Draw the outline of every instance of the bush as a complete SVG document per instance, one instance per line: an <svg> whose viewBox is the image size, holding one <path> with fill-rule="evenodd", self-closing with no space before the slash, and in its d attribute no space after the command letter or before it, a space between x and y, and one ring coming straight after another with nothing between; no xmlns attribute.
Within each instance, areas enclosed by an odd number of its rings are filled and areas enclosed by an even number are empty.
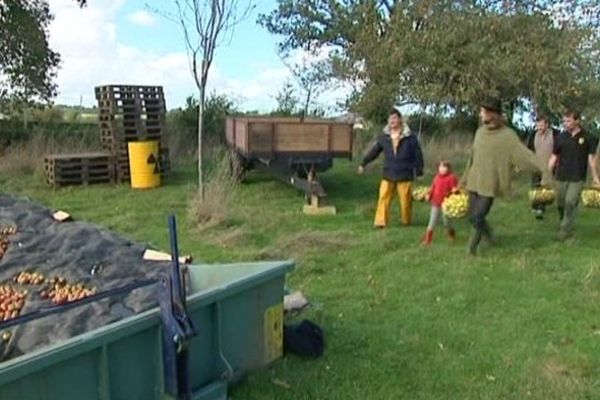
<svg viewBox="0 0 600 400"><path fill-rule="evenodd" d="M169 135L169 148L171 153L175 156L186 156L195 155L197 151L198 111L198 100L191 96L186 99L186 103L185 107L169 112L167 116L167 123ZM203 116L203 130L204 134L203 138L207 147L214 146L224 143L225 119L227 115L238 112L234 101L225 95L220 95L213 93L206 100Z"/></svg>
<svg viewBox="0 0 600 400"><path fill-rule="evenodd" d="M236 159L231 152L222 147L220 147L212 151L206 153L210 155L206 162L204 198L200 193L195 195L190 204L189 209L189 217L194 225L201 229L205 229L225 223L230 219L237 191L238 182L234 172L237 168L236 164Z"/></svg>

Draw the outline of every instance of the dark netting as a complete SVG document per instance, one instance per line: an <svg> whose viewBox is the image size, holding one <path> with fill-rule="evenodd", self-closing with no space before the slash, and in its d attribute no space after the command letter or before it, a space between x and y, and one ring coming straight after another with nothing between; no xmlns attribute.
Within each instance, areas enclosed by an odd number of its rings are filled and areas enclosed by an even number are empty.
<svg viewBox="0 0 600 400"><path fill-rule="evenodd" d="M0 195L0 226L16 225L18 233L8 237L10 244L0 263L0 284L10 284L21 290L27 290L28 294L21 315L52 303L40 297L42 286L18 285L13 282L13 277L23 270L42 273L45 277L57 276L92 287L96 287L98 292L113 289L145 279L152 278L165 271L169 263L143 261L142 256L146 247L121 237L107 230L79 221L59 223L54 221L51 211L29 200ZM11 358L61 341L151 308L158 303L154 285L138 289L127 294L99 301L8 329L11 335L8 341L0 340L0 360Z"/></svg>

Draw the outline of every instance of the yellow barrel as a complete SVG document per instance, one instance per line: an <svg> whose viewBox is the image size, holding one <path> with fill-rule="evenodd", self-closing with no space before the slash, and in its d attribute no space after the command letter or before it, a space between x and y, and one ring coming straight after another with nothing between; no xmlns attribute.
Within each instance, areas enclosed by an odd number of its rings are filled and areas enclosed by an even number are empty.
<svg viewBox="0 0 600 400"><path fill-rule="evenodd" d="M131 187L135 189L143 189L152 188L160 186L159 151L158 141L144 141L142 142L129 142L128 146L130 173Z"/></svg>

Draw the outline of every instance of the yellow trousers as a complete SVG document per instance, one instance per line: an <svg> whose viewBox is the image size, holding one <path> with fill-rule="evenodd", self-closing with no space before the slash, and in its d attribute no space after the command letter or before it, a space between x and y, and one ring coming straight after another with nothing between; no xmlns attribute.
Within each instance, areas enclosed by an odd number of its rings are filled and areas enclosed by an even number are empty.
<svg viewBox="0 0 600 400"><path fill-rule="evenodd" d="M389 222L390 208L391 203L395 190L399 197L401 220L404 225L410 225L412 217L412 182L394 182L382 179L379 190L379 195L375 217L374 225L378 227L383 227L387 226Z"/></svg>

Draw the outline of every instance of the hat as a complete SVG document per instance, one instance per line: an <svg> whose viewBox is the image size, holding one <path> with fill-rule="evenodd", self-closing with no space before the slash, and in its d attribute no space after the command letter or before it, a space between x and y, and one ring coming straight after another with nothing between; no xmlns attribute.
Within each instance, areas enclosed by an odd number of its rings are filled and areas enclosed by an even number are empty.
<svg viewBox="0 0 600 400"><path fill-rule="evenodd" d="M502 112L502 103L500 99L493 97L489 97L480 103L481 107L491 111L494 111L501 114Z"/></svg>

